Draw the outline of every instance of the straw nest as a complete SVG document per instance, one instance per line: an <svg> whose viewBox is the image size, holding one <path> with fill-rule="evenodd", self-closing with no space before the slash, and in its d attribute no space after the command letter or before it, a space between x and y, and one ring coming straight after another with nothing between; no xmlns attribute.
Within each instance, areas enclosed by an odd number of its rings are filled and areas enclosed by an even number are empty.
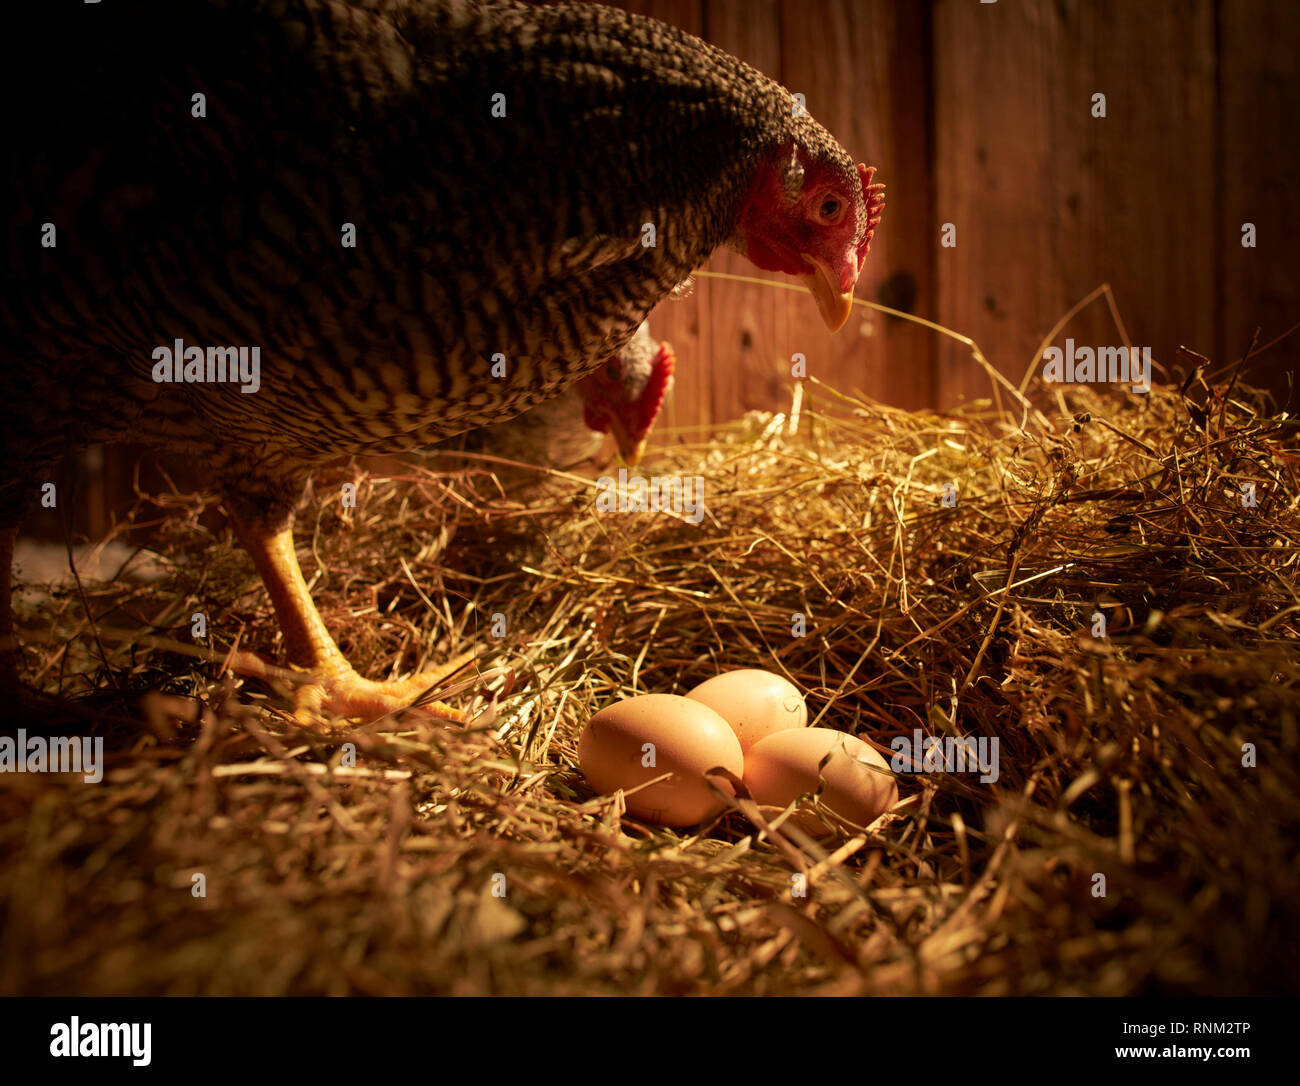
<svg viewBox="0 0 1300 1086"><path fill-rule="evenodd" d="M1229 993L1295 991L1300 962L1296 685L1300 679L1296 428L1247 387L1197 376L1183 386L1109 397L1084 388L1032 389L1040 409L1003 395L947 414L905 413L807 381L793 413L750 416L709 441L657 450L642 472L703 477L708 514L698 526L670 513L599 514L592 478L518 469L505 490L499 463L440 455L380 478L351 463L320 474L299 520L300 554L325 619L361 672L396 675L479 644L479 667L510 670L457 696L482 712L465 727L408 716L357 728L299 726L276 685L239 677L227 666L230 647L276 654L279 632L250 562L228 537L195 527L211 496L171 493L140 504L137 519L153 521L166 578L64 587L25 603L20 618L28 673L47 689L92 696L74 719L106 740L108 774L98 787L63 777L5 775L0 896L4 903L3 993ZM899 807L866 831L819 843L735 809L699 831L679 832L622 820L618 797L594 797L576 766L579 731L596 709L634 692L681 692L717 671L746 666L784 672L804 690L816 723L878 743L915 733L998 738L998 780L938 771L901 776ZM189 637L194 612L208 616L208 640ZM355 510L337 500L341 482L357 484Z"/></svg>

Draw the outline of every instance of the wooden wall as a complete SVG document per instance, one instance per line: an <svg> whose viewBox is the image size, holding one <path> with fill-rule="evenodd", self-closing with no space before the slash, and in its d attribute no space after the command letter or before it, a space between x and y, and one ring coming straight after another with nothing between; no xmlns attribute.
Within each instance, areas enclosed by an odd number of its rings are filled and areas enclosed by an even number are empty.
<svg viewBox="0 0 1300 1086"><path fill-rule="evenodd" d="M858 296L908 310L976 338L993 364L1018 382L1042 339L1069 308L1104 281L1110 283L1133 344L1150 347L1157 362L1174 367L1180 343L1219 361L1241 356L1258 325L1265 343L1300 321L1300 229L1293 189L1300 163L1300 5L1293 0L853 0L630 0L620 6L674 23L734 53L807 97L808 108L854 156L877 166L887 187L887 208L857 291ZM905 407L938 406L988 394L989 385L962 347L908 323L859 310L835 338L826 333L808 296L700 279L694 297L664 302L652 317L655 332L678 346L680 378L667 423L683 427L706 426L754 407L776 409L789 401L789 356L801 350L819 377ZM1103 301L1080 314L1057 338L1095 345L1121 343ZM1256 361L1252 379L1281 391L1300 351L1300 332ZM708 268L775 278L724 252ZM1258 228L1257 248L1242 248L1241 228L1248 221ZM1092 117L1092 94L1106 94L1106 118ZM940 230L951 222L957 246L940 246Z"/></svg>

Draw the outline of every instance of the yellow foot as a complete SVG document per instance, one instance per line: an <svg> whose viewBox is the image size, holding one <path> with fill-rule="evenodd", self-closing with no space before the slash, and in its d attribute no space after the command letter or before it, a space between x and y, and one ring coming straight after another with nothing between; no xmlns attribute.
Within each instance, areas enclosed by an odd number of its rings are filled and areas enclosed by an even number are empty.
<svg viewBox="0 0 1300 1086"><path fill-rule="evenodd" d="M317 723L323 714L368 722L413 707L433 717L463 723L467 714L440 701L422 701L426 692L443 685L454 673L466 668L465 672L444 695L476 684L478 674L466 667L476 656L475 652L464 654L444 666L404 680L380 683L361 678L351 667L331 637L312 600L296 556L290 518L277 527L255 518L249 519L236 515L232 523L264 581L280 623L288 657L303 669L291 678L307 683L297 690L295 715L305 723ZM271 677L272 669L240 652L236 668L244 673Z"/></svg>
<svg viewBox="0 0 1300 1086"><path fill-rule="evenodd" d="M295 717L304 723L318 721L323 714L367 722L406 710L423 713L435 718L460 723L468 719L465 712L444 702L423 697L452 680L473 679L474 673L469 666L477 655L476 650L463 654L441 666L404 679L381 682L362 678L344 661L314 671L318 680L299 687L295 694Z"/></svg>
<svg viewBox="0 0 1300 1086"><path fill-rule="evenodd" d="M358 675L341 655L327 657L327 662L312 669L277 667L256 654L240 650L227 656L227 666L235 673L294 688L294 715L303 725L316 725L325 717L338 717L366 722L408 710L439 719L460 723L467 721L467 713L431 696L439 687L446 696L494 677L502 669L493 669L481 674L471 666L478 654L476 649L462 654L443 665L403 680L380 682L366 679Z"/></svg>

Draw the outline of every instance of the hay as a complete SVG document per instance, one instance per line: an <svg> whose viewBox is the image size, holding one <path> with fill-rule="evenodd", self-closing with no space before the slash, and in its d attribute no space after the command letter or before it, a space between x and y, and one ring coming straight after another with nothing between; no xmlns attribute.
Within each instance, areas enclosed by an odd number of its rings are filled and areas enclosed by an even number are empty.
<svg viewBox="0 0 1300 1086"><path fill-rule="evenodd" d="M703 477L708 515L696 526L673 514L597 514L592 479L533 470L527 504L498 487L492 461L441 456L380 479L351 463L321 474L299 524L300 553L325 619L358 669L374 677L401 674L477 643L512 676L494 681L495 705L466 727L403 718L348 731L297 727L276 688L223 670L230 646L276 654L278 631L251 566L229 537L195 530L206 496L166 494L136 511L157 524L169 575L162 585L84 584L99 643L76 591L62 588L19 614L30 670L47 690L120 692L92 704L111 756L104 784L8 773L0 784L4 932L0 993L802 993L1294 993L1300 973L1300 784L1296 774L1298 485L1295 424L1229 378L1135 396L1029 386L1042 413L1025 409L1012 388L947 414L902 412L807 381L792 416L754 414L707 442L661 449L642 473ZM871 830L819 845L785 825L759 833L739 810L691 833L620 822L617 800L593 796L575 765L583 721L611 699L646 691L679 692L722 669L754 666L784 672L805 690L815 721L877 743L914 733L997 737L1002 757L996 783L953 772L902 776L899 807ZM193 611L208 615L213 657L197 655L188 630ZM355 512L328 498L344 479L359 487ZM357 744L356 768L341 764L344 741ZM507 637L489 635L496 613L507 617Z"/></svg>

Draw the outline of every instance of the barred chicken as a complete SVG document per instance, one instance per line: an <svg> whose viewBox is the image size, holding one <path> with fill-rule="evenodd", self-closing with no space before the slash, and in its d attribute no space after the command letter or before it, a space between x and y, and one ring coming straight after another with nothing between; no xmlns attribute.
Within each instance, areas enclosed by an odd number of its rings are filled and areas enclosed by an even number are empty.
<svg viewBox="0 0 1300 1086"><path fill-rule="evenodd" d="M204 464L273 602L290 663L311 673L317 706L344 719L368 719L407 706L439 673L383 684L360 678L334 643L312 602L294 550L292 515L312 468L340 454L413 450L519 414L594 372L624 348L651 309L724 244L807 284L828 326L842 326L883 203L881 188L780 85L720 50L663 23L592 4L533 5L506 0L145 0L129 4L27 5L22 33L7 34L0 77L9 103L5 245L10 285L0 297L0 557L6 572L0 617L11 679L15 662L7 576L16 529L52 465L68 450L95 440L148 442Z"/></svg>

